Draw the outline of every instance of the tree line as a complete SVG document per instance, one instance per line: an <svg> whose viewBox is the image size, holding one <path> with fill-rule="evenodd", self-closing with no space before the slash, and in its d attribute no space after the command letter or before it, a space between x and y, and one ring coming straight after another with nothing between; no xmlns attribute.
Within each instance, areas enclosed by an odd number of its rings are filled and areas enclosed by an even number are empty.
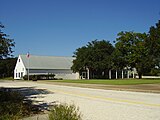
<svg viewBox="0 0 160 120"><path fill-rule="evenodd" d="M160 19L156 24L155 26L151 26L148 33L140 33L132 31L125 31L119 32L117 35L117 39L114 41L116 45L112 45L109 41L103 40L96 40L89 42L88 43L88 44L77 49L74 53L75 60L73 62L73 66L70 68L75 72L80 72L81 75L83 71L84 71L88 69L90 71L91 77L92 78L108 78L108 74L109 70L121 70L126 69L131 70L135 67L139 77L140 78L142 78L142 75L158 75L160 71Z"/></svg>
<svg viewBox="0 0 160 120"><path fill-rule="evenodd" d="M130 70L134 68L136 68L139 78L141 78L143 74L144 75L157 75L159 74L160 64L160 19L156 24L155 26L151 26L148 33L140 33L132 31L123 31L117 34L117 38L115 41L115 45L112 45L109 41L103 40L95 40L90 42L86 45L79 48L74 52L74 57L76 58L73 62L73 66L70 68L75 72L79 72L81 75L83 71L84 71L88 69L90 71L92 79L93 78L108 78L108 74L109 70L123 70L124 68ZM13 50L14 45L15 47L15 43L13 39L8 38L9 36L5 34L2 30L4 27L0 22L0 77L7 77L13 75L13 72L16 61L16 58L13 58L12 53L14 52Z"/></svg>

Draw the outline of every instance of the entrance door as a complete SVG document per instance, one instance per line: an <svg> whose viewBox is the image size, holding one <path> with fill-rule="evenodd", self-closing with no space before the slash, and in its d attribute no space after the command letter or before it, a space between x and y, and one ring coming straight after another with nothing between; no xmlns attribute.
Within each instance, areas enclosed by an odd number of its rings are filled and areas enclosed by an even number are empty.
<svg viewBox="0 0 160 120"><path fill-rule="evenodd" d="M82 79L87 79L87 72L82 72Z"/></svg>

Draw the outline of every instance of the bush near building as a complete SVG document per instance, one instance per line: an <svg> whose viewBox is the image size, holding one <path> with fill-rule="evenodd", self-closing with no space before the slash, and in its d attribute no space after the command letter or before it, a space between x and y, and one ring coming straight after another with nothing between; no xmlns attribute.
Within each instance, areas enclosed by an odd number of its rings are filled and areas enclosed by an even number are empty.
<svg viewBox="0 0 160 120"><path fill-rule="evenodd" d="M29 75L29 80L34 80L32 81L41 80L54 80L55 78L54 79L55 75L56 74L41 74L39 75ZM28 75L26 75L22 78L25 80L28 80Z"/></svg>

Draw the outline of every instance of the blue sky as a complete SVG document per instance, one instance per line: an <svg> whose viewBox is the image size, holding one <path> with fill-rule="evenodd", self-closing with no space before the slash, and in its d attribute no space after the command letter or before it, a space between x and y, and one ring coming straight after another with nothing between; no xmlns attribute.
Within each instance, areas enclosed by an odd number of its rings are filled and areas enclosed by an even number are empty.
<svg viewBox="0 0 160 120"><path fill-rule="evenodd" d="M160 18L160 0L0 0L1 5L0 8L0 21L6 28L2 30L7 34L10 35L10 38L13 38L16 44L14 51L14 55L18 57L18 54L26 54L29 50L30 54L38 55L61 56L72 56L74 51L78 48L85 45L89 42L96 39L100 40L104 39L109 41L112 43L116 38L118 32L122 31L149 32L149 27L155 25Z"/></svg>

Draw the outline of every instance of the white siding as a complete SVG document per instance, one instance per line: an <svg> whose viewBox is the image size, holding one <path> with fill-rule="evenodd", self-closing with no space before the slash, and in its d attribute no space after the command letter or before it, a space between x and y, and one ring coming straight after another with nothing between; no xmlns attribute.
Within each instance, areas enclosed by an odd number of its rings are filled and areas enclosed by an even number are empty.
<svg viewBox="0 0 160 120"><path fill-rule="evenodd" d="M36 69L30 69L29 72L30 70L30 75L45 74L46 74L50 73L51 75L51 73L54 74L55 74L55 78L70 79L79 79L79 73L73 73L72 70L67 70L55 69L51 69L53 70L49 69L48 70L46 69L38 69L40 70Z"/></svg>
<svg viewBox="0 0 160 120"><path fill-rule="evenodd" d="M79 73L69 73L67 74L63 73L61 74L60 72L59 74L55 74L55 78L69 79L79 79Z"/></svg>
<svg viewBox="0 0 160 120"><path fill-rule="evenodd" d="M79 79L79 73L73 73L71 69L69 68L71 67L73 63L72 62L73 58L71 57L45 57L45 55L43 59L43 56L33 56L29 58L26 57L25 55L19 55L15 68L14 73L14 79L22 79L24 75L27 75L28 67L27 69L28 63L28 59L29 59L29 74L31 75L42 74L46 74L51 73L55 74L55 78L70 79ZM50 65L50 66L47 65L51 64ZM58 62L59 61L61 62ZM38 63L40 64L37 64Z"/></svg>
<svg viewBox="0 0 160 120"><path fill-rule="evenodd" d="M21 79L26 73L26 69L20 56L19 56L14 70L14 79Z"/></svg>
<svg viewBox="0 0 160 120"><path fill-rule="evenodd" d="M72 72L72 70L66 69L30 69L29 72L31 74L46 74L50 73L57 74L71 74Z"/></svg>

